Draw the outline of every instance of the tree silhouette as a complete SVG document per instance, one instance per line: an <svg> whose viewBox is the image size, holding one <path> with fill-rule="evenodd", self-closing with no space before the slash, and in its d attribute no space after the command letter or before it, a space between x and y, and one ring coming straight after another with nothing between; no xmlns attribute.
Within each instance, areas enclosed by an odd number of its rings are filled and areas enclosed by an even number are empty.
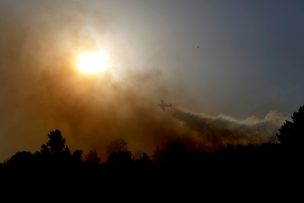
<svg viewBox="0 0 304 203"><path fill-rule="evenodd" d="M34 157L32 153L25 151L21 151L23 152L18 152L10 158L7 162L7 164L19 166L24 166L28 165L28 166L32 164L34 160Z"/></svg>
<svg viewBox="0 0 304 203"><path fill-rule="evenodd" d="M109 156L108 159L107 164L112 170L122 172L124 171L125 172L129 170L132 164L132 156L131 152L128 151L128 146L126 141L122 139L118 139L113 141L107 146L107 152Z"/></svg>
<svg viewBox="0 0 304 203"><path fill-rule="evenodd" d="M90 151L86 157L85 160L86 163L94 165L99 165L101 161L101 160L96 151Z"/></svg>
<svg viewBox="0 0 304 203"><path fill-rule="evenodd" d="M74 163L76 164L80 164L82 161L82 150L78 150L74 151L74 152L71 157Z"/></svg>
<svg viewBox="0 0 304 203"><path fill-rule="evenodd" d="M69 149L65 144L65 139L62 137L61 132L60 130L56 130L52 131L48 134L49 140L47 143L41 146L41 152L46 153L55 154L66 153L70 154L70 150Z"/></svg>
<svg viewBox="0 0 304 203"><path fill-rule="evenodd" d="M117 139L113 141L107 146L107 152L109 156L111 154L114 153L127 152L128 150L128 146L126 141L122 139Z"/></svg>
<svg viewBox="0 0 304 203"><path fill-rule="evenodd" d="M55 131L51 131L48 135L49 139L47 143L42 145L40 155L41 153L41 158L44 162L45 164L50 165L48 164L63 165L67 165L78 162L75 160L78 159L80 163L81 155L81 151L75 153L77 154L73 154L73 158L70 151L68 147L65 143L65 139L63 138L60 130L53 130Z"/></svg>
<svg viewBox="0 0 304 203"><path fill-rule="evenodd" d="M279 132L277 135L278 140L283 144L289 146L299 146L304 144L304 106L301 106L298 111L299 112L294 112L292 116L292 121L290 121L286 120L279 130Z"/></svg>
<svg viewBox="0 0 304 203"><path fill-rule="evenodd" d="M107 163L109 167L120 170L125 170L131 166L132 162L132 156L131 152L125 151L122 151L118 152L113 152L109 157Z"/></svg>

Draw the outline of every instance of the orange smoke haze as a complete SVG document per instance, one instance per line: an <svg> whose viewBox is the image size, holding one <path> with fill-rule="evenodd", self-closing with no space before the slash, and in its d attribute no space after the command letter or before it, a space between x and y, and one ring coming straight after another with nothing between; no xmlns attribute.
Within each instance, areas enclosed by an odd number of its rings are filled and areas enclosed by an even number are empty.
<svg viewBox="0 0 304 203"><path fill-rule="evenodd" d="M117 54L115 60L121 60L122 66L115 70L91 77L81 75L75 68L73 59L79 50L102 47L107 47L108 41L104 34L111 20L93 11L87 11L85 5L78 4L66 11L63 6L57 7L55 3L51 6L46 3L36 8L36 14L21 13L17 10L2 9L0 16L0 25L1 29L0 38L0 129L0 159L7 158L17 151L24 150L36 151L47 139L47 133L54 129L60 129L68 144L71 149L81 148L86 152L92 149L97 150L103 158L106 153L106 146L112 141L122 137L127 143L131 151L143 150L151 154L158 147L170 140L177 138L194 141L198 146L212 149L228 144L243 144L273 141L273 134L282 121L276 122L269 120L256 122L268 125L254 125L225 118L217 119L177 109L172 112L164 112L156 106L161 98L170 98L173 102L178 97L183 97L183 95L171 94L171 91L178 92L173 86L169 88L162 76L162 72L157 69L153 69L137 71L131 68L127 68L127 55ZM6 12L10 12L13 19L4 18ZM87 28L88 23L94 27L94 33ZM97 32L105 42L96 39ZM121 74L120 80L116 79L117 74ZM259 131L251 130L259 128Z"/></svg>

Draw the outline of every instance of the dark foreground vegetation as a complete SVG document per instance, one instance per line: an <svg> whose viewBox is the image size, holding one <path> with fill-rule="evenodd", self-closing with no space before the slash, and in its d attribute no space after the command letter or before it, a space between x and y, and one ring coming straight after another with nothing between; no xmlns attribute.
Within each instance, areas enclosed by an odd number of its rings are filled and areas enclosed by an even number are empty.
<svg viewBox="0 0 304 203"><path fill-rule="evenodd" d="M175 197L189 190L197 195L208 195L210 190L214 192L228 191L231 196L243 193L254 196L261 193L274 194L269 191L275 191L276 195L284 194L289 189L293 187L302 188L304 169L303 165L304 149L304 106L292 115L292 121L286 121L277 134L278 142L259 145L237 146L230 146L212 153L189 149L181 140L174 140L161 149L159 149L151 159L145 152L133 154L127 150L124 140L117 140L108 148L109 154L107 161L101 161L96 152L92 151L84 158L81 150L70 151L59 130L52 131L48 134L49 139L47 143L42 145L40 150L34 153L28 152L18 152L9 159L0 165L1 186L5 185L6 189L16 190L16 189L45 192L47 195L65 193L69 190L73 192L74 197L80 194L107 194L107 191L114 191L118 194L122 191L128 191L130 195L145 194L151 196L162 193L167 194L172 190Z"/></svg>

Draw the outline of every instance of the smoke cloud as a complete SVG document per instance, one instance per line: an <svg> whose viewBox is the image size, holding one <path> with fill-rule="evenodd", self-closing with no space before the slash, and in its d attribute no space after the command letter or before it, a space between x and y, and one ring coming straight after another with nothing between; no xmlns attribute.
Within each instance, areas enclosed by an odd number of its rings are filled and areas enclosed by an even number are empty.
<svg viewBox="0 0 304 203"><path fill-rule="evenodd" d="M106 156L106 146L114 140L121 138L127 141L130 151L143 150L151 154L158 147L173 139L178 138L196 143L200 147L212 150L227 144L241 144L269 142L275 141L274 133L286 118L278 112L270 112L264 119L260 119L251 117L244 120L238 120L224 115L212 116L205 114L199 114L179 109L164 112L158 108L157 103L160 98L173 98L159 69L137 72L131 69L125 70L121 80L115 80L115 71L92 77L87 77L79 74L75 69L73 62L74 56L79 50L103 46L103 39L106 39L107 27L111 24L113 19L93 10L80 1L75 1L71 4L55 1L51 4L44 0L29 9L14 5L16 1L10 3L0 3L0 9L0 113L0 160L6 159L17 151L24 150L36 151L47 139L48 131L55 129L61 129L69 147L73 149L80 148L86 151L93 149L98 151L102 157Z"/></svg>
<svg viewBox="0 0 304 203"><path fill-rule="evenodd" d="M267 114L264 118L260 119L256 117L249 117L242 120L238 119L225 115L211 116L213 115L193 113L188 111L178 109L173 111L173 116L177 119L181 121L188 127L191 129L192 133L199 137L204 143L209 145L213 149L225 146L229 144L233 145L240 144L244 145L251 144L259 144L263 143L276 142L276 134L278 129L283 123L288 118L278 112L274 111Z"/></svg>

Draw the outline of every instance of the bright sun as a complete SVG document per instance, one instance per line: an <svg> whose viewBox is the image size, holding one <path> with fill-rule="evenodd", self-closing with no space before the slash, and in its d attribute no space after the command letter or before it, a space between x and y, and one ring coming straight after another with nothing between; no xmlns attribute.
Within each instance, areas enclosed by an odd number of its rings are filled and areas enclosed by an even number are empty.
<svg viewBox="0 0 304 203"><path fill-rule="evenodd" d="M101 73L105 71L108 67L107 66L107 56L103 53L95 51L91 51L93 52L87 52L79 54L78 58L76 63L77 67L81 73L91 75Z"/></svg>

